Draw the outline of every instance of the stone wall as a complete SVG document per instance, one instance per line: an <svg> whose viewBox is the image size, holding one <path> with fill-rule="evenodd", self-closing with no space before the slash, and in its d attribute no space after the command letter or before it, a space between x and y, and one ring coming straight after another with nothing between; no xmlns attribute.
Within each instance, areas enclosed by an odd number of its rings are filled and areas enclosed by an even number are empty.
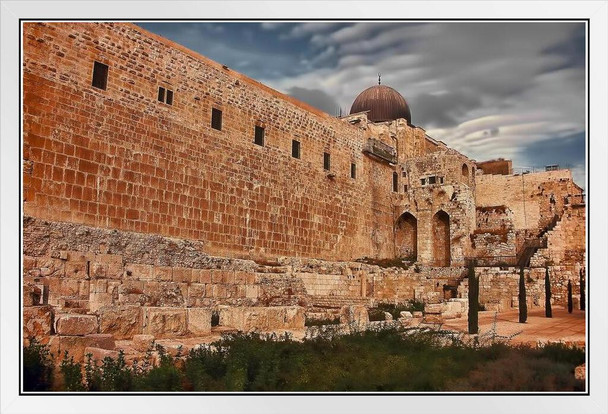
<svg viewBox="0 0 608 414"><path fill-rule="evenodd" d="M572 181L572 176L570 170L553 171L515 175L491 175L481 174L476 177L476 186L475 201L477 207L505 206L512 212L513 227L515 231L523 231L528 230L536 234L550 224L556 215L561 217L565 205L572 203L574 199L582 194L582 190Z"/></svg>
<svg viewBox="0 0 608 414"><path fill-rule="evenodd" d="M547 232L547 247L538 250L531 260L530 266L544 266L547 264L559 264L573 266L573 265L584 266L586 254L586 209L584 205L572 205L566 207L564 213L553 229Z"/></svg>
<svg viewBox="0 0 608 414"><path fill-rule="evenodd" d="M24 97L24 212L34 217L199 241L207 254L256 258L283 255L345 260L361 257L390 257L393 253L391 192L393 167L364 156L362 149L368 137L375 134L371 127L353 125L323 113L182 47L129 23L24 23ZM390 140L393 132L413 140L411 153L424 153L424 132L397 122L383 139ZM95 61L109 65L106 90L90 86ZM210 127L212 107L222 111L221 131ZM159 86L174 92L172 105L158 101ZM253 144L255 126L264 127L265 141L263 146ZM301 158L293 158L291 152L293 139L301 143ZM323 152L331 154L330 172L323 169ZM351 162L356 165L357 178L350 178Z"/></svg>
<svg viewBox="0 0 608 414"><path fill-rule="evenodd" d="M519 270L515 268L477 267L476 272L480 279L479 303L489 310L502 311L518 307L519 279ZM564 266L550 266L549 270L552 294L551 305L563 307L567 306L567 285L569 279L573 287L573 296L577 305L580 297L579 276ZM524 273L528 308L545 307L545 268L525 268ZM468 282L465 278L459 289L460 295L466 297L468 293Z"/></svg>
<svg viewBox="0 0 608 414"><path fill-rule="evenodd" d="M150 334L158 338L197 335L210 331L212 309L242 308L250 310L225 311L225 321L238 320L241 326L249 326L243 321L253 318L248 312L261 316L260 308L269 308L260 318L269 321L281 318L271 313L285 307L320 308L338 308L356 303L370 305L379 302L401 302L413 299L428 302L440 302L443 298L444 285L462 274L463 269L422 267L390 268L355 262L332 262L312 259L282 258L272 262L266 262L208 256L199 243L153 235L95 228L72 223L52 222L26 217L24 221L24 250L23 267L24 337L33 335L47 338L54 334L78 336L93 334L110 334L117 339L128 339L140 334Z"/></svg>

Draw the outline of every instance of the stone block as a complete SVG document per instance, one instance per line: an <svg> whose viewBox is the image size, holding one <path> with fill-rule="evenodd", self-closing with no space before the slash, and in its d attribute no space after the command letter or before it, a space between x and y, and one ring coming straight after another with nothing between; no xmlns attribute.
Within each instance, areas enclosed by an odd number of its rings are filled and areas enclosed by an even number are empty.
<svg viewBox="0 0 608 414"><path fill-rule="evenodd" d="M367 309L365 306L357 305L346 305L341 308L340 315L340 323L349 325L352 329L356 331L363 330L369 322L369 317Z"/></svg>
<svg viewBox="0 0 608 414"><path fill-rule="evenodd" d="M23 337L26 338L34 337L44 343L48 343L48 336L52 334L54 313L53 315L53 307L48 305L41 306L32 306L23 308Z"/></svg>
<svg viewBox="0 0 608 414"><path fill-rule="evenodd" d="M143 333L155 335L157 337L168 337L185 335L187 332L187 315L186 308L144 307L144 316Z"/></svg>
<svg viewBox="0 0 608 414"><path fill-rule="evenodd" d="M142 322L141 307L137 305L118 305L113 306L104 306L98 310L100 322L100 333L107 333L112 334L118 339L131 339L133 335L142 333Z"/></svg>
<svg viewBox="0 0 608 414"><path fill-rule="evenodd" d="M115 349L115 337L111 334L90 334L85 336L88 346L93 346L99 348L111 350Z"/></svg>
<svg viewBox="0 0 608 414"><path fill-rule="evenodd" d="M202 304L205 297L206 285L199 283L193 283L188 286L187 305L189 307L200 307Z"/></svg>
<svg viewBox="0 0 608 414"><path fill-rule="evenodd" d="M443 307L441 303L432 304L428 303L425 306L424 313L427 314L441 314L443 309Z"/></svg>
<svg viewBox="0 0 608 414"><path fill-rule="evenodd" d="M187 308L187 328L190 333L194 335L205 335L211 332L211 324L212 310L209 308Z"/></svg>
<svg viewBox="0 0 608 414"><path fill-rule="evenodd" d="M175 282L182 283L191 283L192 281L192 269L188 268L177 267L173 268L172 276L172 280Z"/></svg>
<svg viewBox="0 0 608 414"><path fill-rule="evenodd" d="M153 277L153 266L145 264L139 264L129 263L124 266L124 278L132 280L151 280Z"/></svg>
<svg viewBox="0 0 608 414"><path fill-rule="evenodd" d="M89 264L85 261L67 261L65 264L65 277L71 279L89 279Z"/></svg>
<svg viewBox="0 0 608 414"><path fill-rule="evenodd" d="M153 280L167 282L171 282L173 279L173 268L168 266L154 266L153 271Z"/></svg>
<svg viewBox="0 0 608 414"><path fill-rule="evenodd" d="M91 355L92 360L97 362L98 366L107 357L111 358L115 360L118 358L119 352L117 351L94 347L85 347L84 352L85 361L87 360L89 355Z"/></svg>
<svg viewBox="0 0 608 414"><path fill-rule="evenodd" d="M409 319L413 318L413 316L411 312L407 311L401 311L400 314L400 319Z"/></svg>
<svg viewBox="0 0 608 414"><path fill-rule="evenodd" d="M416 318L422 318L423 316L423 312L421 311L414 311L413 313L413 317Z"/></svg>
<svg viewBox="0 0 608 414"><path fill-rule="evenodd" d="M146 352L154 349L154 345L155 339L154 335L142 334L138 335L133 335L133 348L140 352Z"/></svg>
<svg viewBox="0 0 608 414"><path fill-rule="evenodd" d="M393 318L392 314L388 312L384 312L384 317L386 321L392 321L393 319Z"/></svg>
<svg viewBox="0 0 608 414"><path fill-rule="evenodd" d="M109 348L110 343L106 336L91 335L81 336L66 336L54 335L50 337L49 344L49 349L56 362L60 363L63 358L65 351L67 351L69 356L73 357L75 362L80 363L85 362L85 349L88 347L92 347L105 349Z"/></svg>
<svg viewBox="0 0 608 414"><path fill-rule="evenodd" d="M69 314L65 314L58 317L55 324L55 330L59 335L70 336L81 336L96 333L98 332L99 323L96 316L92 315Z"/></svg>

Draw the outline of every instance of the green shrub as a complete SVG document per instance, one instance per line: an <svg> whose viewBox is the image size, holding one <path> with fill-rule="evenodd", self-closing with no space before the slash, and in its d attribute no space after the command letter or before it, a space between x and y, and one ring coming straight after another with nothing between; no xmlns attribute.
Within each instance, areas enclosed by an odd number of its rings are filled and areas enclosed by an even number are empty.
<svg viewBox="0 0 608 414"><path fill-rule="evenodd" d="M63 384L63 388L67 391L84 391L85 387L83 383L83 379L82 372L80 364L74 362L73 356L69 356L68 351L66 350L63 357L60 367L60 371L62 375Z"/></svg>
<svg viewBox="0 0 608 414"><path fill-rule="evenodd" d="M47 391L51 389L53 372L53 364L48 347L39 343L35 338L30 338L28 346L23 348L23 387L24 391Z"/></svg>

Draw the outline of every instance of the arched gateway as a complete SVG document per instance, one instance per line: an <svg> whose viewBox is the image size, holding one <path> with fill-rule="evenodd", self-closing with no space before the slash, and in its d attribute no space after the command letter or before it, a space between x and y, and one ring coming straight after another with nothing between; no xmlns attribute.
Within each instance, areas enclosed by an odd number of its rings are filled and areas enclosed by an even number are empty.
<svg viewBox="0 0 608 414"><path fill-rule="evenodd" d="M442 210L440 210L434 215L432 220L433 242L433 264L436 266L444 266L442 267L450 266L451 259L450 248L450 219L448 214Z"/></svg>
<svg viewBox="0 0 608 414"><path fill-rule="evenodd" d="M417 220L411 213L407 212L400 216L395 225L395 253L396 257L407 258L416 261L417 259Z"/></svg>

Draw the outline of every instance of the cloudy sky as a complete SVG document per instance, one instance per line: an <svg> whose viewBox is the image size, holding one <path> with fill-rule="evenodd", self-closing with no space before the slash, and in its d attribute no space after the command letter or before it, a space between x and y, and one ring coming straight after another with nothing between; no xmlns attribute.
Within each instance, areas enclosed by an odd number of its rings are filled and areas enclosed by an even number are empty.
<svg viewBox="0 0 608 414"><path fill-rule="evenodd" d="M515 168L541 168L551 163L572 168L576 182L585 188L585 25L577 22L414 22L327 22L187 23L137 23L142 27L170 39L266 84L332 114L348 113L355 97L364 89L377 83L377 73L382 73L382 83L395 88L406 98L411 109L413 123L426 129L427 134L479 161L500 157L512 159Z"/></svg>

